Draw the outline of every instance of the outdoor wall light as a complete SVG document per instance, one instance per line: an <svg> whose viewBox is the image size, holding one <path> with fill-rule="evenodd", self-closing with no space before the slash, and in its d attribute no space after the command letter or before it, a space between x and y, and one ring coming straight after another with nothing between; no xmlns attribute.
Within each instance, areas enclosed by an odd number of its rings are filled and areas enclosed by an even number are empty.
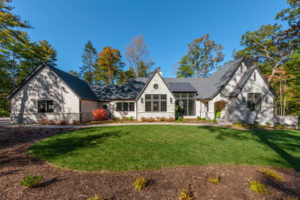
<svg viewBox="0 0 300 200"><path fill-rule="evenodd" d="M142 99L141 97L141 103L145 102L144 101L143 97Z"/></svg>
<svg viewBox="0 0 300 200"><path fill-rule="evenodd" d="M172 97L170 97L170 98L170 102L172 105L173 101Z"/></svg>

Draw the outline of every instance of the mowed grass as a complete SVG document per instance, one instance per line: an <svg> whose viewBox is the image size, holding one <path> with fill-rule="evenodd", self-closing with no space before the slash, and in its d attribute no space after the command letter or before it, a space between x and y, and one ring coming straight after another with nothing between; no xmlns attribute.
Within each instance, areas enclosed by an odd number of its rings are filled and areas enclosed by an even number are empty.
<svg viewBox="0 0 300 200"><path fill-rule="evenodd" d="M48 138L36 143L28 149L29 154L58 166L73 169L87 171L98 171L103 170L116 171L120 171L154 169L178 166L187 166L219 164L244 164L281 167L288 168L300 169L300 132L293 130L239 130L216 127L205 126L162 125L136 125L131 126L95 127L68 132Z"/></svg>

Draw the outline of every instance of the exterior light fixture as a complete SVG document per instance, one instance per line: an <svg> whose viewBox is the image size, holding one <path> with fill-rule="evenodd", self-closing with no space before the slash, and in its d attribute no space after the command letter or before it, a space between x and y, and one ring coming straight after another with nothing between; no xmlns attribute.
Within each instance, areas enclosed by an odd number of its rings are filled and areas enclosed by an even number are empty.
<svg viewBox="0 0 300 200"><path fill-rule="evenodd" d="M170 98L170 102L172 105L173 101L172 97L170 97Z"/></svg>
<svg viewBox="0 0 300 200"><path fill-rule="evenodd" d="M145 102L144 101L143 97L142 99L141 97L141 103Z"/></svg>

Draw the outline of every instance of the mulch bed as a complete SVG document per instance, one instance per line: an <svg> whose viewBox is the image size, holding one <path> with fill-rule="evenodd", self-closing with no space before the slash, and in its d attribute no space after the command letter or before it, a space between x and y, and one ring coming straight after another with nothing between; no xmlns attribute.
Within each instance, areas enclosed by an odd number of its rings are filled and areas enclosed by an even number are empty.
<svg viewBox="0 0 300 200"><path fill-rule="evenodd" d="M55 167L26 155L27 148L36 141L66 131L65 129L11 128L0 128L0 199L31 199L86 199L97 194L106 199L131 199L129 200L146 199L156 200L178 199L178 195L182 189L186 189L191 192L193 199L283 199L287 199L290 197L300 197L300 173L290 169L267 168L274 171L283 177L284 181L275 181L262 175L258 170L264 167L242 165L236 166L229 165L215 166L185 167L179 167L167 169L143 171L139 172L124 172L120 173L102 172L95 173L79 172ZM24 177L31 174L36 175L42 175L44 178L43 182L35 188L31 189L24 188L20 183ZM249 181L253 180L259 181L264 184L269 190L269 194L257 194L249 189ZM144 176L150 180L150 184L145 189L140 192L136 191L132 184L138 176ZM217 186L209 182L209 178L214 178L217 173L220 177L220 182Z"/></svg>

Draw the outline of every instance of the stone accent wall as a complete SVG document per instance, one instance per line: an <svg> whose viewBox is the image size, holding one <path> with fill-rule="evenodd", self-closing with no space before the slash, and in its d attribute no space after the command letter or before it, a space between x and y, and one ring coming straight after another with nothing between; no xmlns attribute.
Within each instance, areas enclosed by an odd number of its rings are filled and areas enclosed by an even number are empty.
<svg viewBox="0 0 300 200"><path fill-rule="evenodd" d="M298 116L291 116L293 115L285 116L281 116L277 115L275 116L276 122L276 123L286 126L296 127L297 128L299 123L298 118Z"/></svg>

